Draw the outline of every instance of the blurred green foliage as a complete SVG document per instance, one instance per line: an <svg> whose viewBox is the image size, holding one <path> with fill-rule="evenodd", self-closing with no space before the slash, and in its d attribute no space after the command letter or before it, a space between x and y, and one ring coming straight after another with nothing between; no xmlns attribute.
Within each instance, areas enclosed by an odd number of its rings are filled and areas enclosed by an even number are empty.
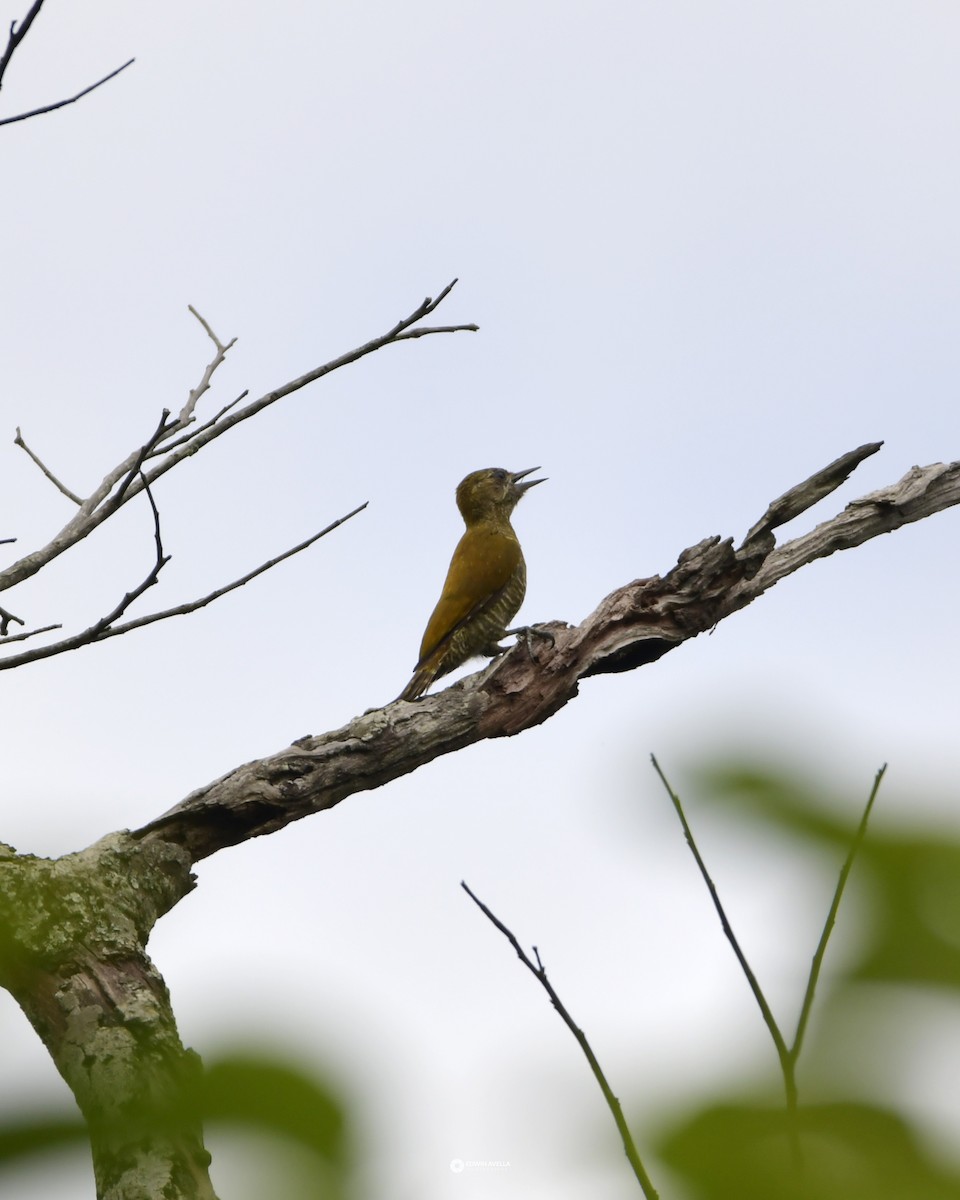
<svg viewBox="0 0 960 1200"><path fill-rule="evenodd" d="M955 827L902 826L893 830L875 818L854 864L852 877L867 897L865 919L845 927L847 966L831 967L829 987L823 979L813 1008L818 1037L801 1055L800 1101L796 1125L801 1160L793 1158L786 1108L779 1098L756 1094L753 1081L729 1080L726 1095L696 1103L661 1130L654 1150L696 1200L960 1200L960 1171L934 1151L921 1128L912 1127L906 1115L848 1093L858 1090L848 1071L853 1058L868 1054L871 1079L887 1074L883 1094L896 1095L901 1056L888 1051L914 1033L919 1002L932 994L940 998L960 989L960 840ZM710 766L700 772L697 789L736 818L800 839L838 874L860 817L852 803L790 773L741 763ZM889 1015L892 1006L898 1022L877 1045L869 1046L870 1032L878 1036L880 1025L863 1022L860 1039L850 1048L849 1013ZM887 992L895 1004L884 1007L882 998Z"/></svg>
<svg viewBox="0 0 960 1200"><path fill-rule="evenodd" d="M262 1055L257 1057L246 1052L216 1060L205 1071L204 1125L215 1122L246 1125L284 1136L317 1155L335 1173L341 1173L349 1163L346 1115L342 1103L325 1084L301 1070Z"/></svg>
<svg viewBox="0 0 960 1200"><path fill-rule="evenodd" d="M700 1109L671 1131L658 1146L659 1156L705 1200L959 1200L960 1177L932 1159L900 1116L872 1106L852 1102L801 1106L798 1122L803 1159L799 1168L790 1157L786 1114L783 1107L718 1104Z"/></svg>
<svg viewBox="0 0 960 1200"><path fill-rule="evenodd" d="M875 820L858 855L855 870L870 890L871 922L861 933L858 962L850 978L891 983L960 987L960 842L955 828L927 829L903 827L893 832L879 829ZM765 821L785 832L806 839L817 851L838 864L849 846L856 821L849 799L829 796L814 784L775 771L734 765L703 770L700 782L713 798L748 817Z"/></svg>
<svg viewBox="0 0 960 1200"><path fill-rule="evenodd" d="M341 1200L352 1193L353 1162L346 1107L335 1086L265 1051L254 1053L249 1047L213 1060L203 1073L201 1094L202 1118L207 1133L223 1130L272 1135L257 1141L258 1154L273 1154L264 1171L272 1180L271 1195L280 1200ZM79 1115L43 1110L0 1125L0 1195L5 1195L2 1182L3 1168L57 1148L82 1147L89 1158L87 1130Z"/></svg>

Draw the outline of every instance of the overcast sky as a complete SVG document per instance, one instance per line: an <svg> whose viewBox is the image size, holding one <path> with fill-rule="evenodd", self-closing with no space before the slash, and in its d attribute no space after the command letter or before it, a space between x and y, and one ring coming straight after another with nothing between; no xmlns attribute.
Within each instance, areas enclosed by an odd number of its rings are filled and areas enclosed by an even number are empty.
<svg viewBox="0 0 960 1200"><path fill-rule="evenodd" d="M202 613L3 676L4 841L40 855L76 850L112 829L139 825L229 768L392 699L406 682L461 525L452 496L459 479L478 466L541 467L549 482L525 498L514 520L529 563L524 620L581 620L615 586L671 568L682 549L713 533L740 538L775 496L859 443L885 441L840 492L784 532L789 537L917 465L957 458L960 296L960 13L951 2L747 2L239 4L217 1L48 3L3 80L1 116L72 94L134 55L133 67L73 107L1 130L0 529L23 552L49 539L71 508L12 443L15 427L68 485L84 493L186 399L212 353L190 303L234 346L203 405L208 416L247 387L255 396L376 335L459 276L436 320L479 323L481 330L394 346L287 399L171 473L156 489L170 565L136 612L183 602L237 576L368 499L369 509L311 550ZM959 515L955 510L809 567L715 630L641 672L585 682L577 700L539 730L443 759L384 789L200 864L198 890L157 926L150 950L169 984L184 1040L208 1057L250 1035L349 1082L363 1108L371 1195L424 1200L619 1198L632 1192L614 1132L579 1050L505 944L457 888L463 877L543 958L639 1124L702 1085L774 1067L772 1050L646 757L654 751L681 790L716 753L777 754L829 781L855 812L881 762L891 763L879 821L929 806L931 819L956 821L957 637ZM724 893L773 1000L792 1011L832 886L795 847L742 837L688 789ZM146 573L153 555L150 511L140 502L3 602L34 623L90 624ZM17 1007L0 995L4 1109L64 1091ZM94 1183L69 1161L16 1181L18 1200L90 1200ZM960 1126L958 1099L919 1079L907 1098L947 1135ZM236 1200L255 1195L223 1149L213 1179ZM453 1158L510 1161L499 1173L451 1173Z"/></svg>

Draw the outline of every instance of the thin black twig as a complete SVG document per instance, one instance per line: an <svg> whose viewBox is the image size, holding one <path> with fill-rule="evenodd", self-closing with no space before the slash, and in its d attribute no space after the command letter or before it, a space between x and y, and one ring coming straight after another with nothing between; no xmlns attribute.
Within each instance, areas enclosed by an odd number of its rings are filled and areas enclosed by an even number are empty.
<svg viewBox="0 0 960 1200"><path fill-rule="evenodd" d="M658 1193L644 1168L618 1099L614 1094L585 1035L568 1012L548 978L540 958L537 946L532 947L537 965L529 958L512 932L475 894L463 880L460 885L489 920L508 940L523 963L537 979L549 995L552 1004L579 1044L599 1085L619 1131L626 1155L645 1195L650 1200L658 1200Z"/></svg>
<svg viewBox="0 0 960 1200"><path fill-rule="evenodd" d="M0 668L16 665L20 662L37 660L101 640L112 633L111 627L136 599L157 582L161 570L170 561L170 557L164 554L161 534L159 513L148 483L141 473L143 488L147 496L153 516L155 549L155 560L153 566L141 583L125 594L114 608L107 614L81 633L63 641L3 660ZM36 634L63 627L58 624L36 629L24 634L3 639L0 644L23 640ZM6 635L6 621L0 621L0 635Z"/></svg>
<svg viewBox="0 0 960 1200"><path fill-rule="evenodd" d="M112 79L132 64L136 60L132 58L96 82L90 85L71 97L25 112L10 117L0 118L0 126L14 123L44 114L74 103L78 100Z"/></svg>
<svg viewBox="0 0 960 1200"><path fill-rule="evenodd" d="M24 450L30 458L38 467L48 480L52 482L62 494L79 506L83 503L82 499L62 483L49 469L25 442L18 425L16 432L14 444Z"/></svg>
<svg viewBox="0 0 960 1200"><path fill-rule="evenodd" d="M154 524L155 556L154 565L140 584L131 591L125 594L111 612L91 626L87 632L89 642L100 640L110 631L113 624L129 607L132 603L157 582L162 569L170 560L170 556L164 554L160 528L159 513L147 480L141 472L140 477L151 508Z"/></svg>
<svg viewBox="0 0 960 1200"><path fill-rule="evenodd" d="M171 412L165 408L162 412L160 420L154 432L146 443L140 449L135 461L109 502L114 511L122 505L124 495L133 479L139 475L156 514L152 496L149 491L147 480L141 469L145 460L163 436L168 427L168 420Z"/></svg>
<svg viewBox="0 0 960 1200"><path fill-rule="evenodd" d="M159 514L150 486L142 471L140 471L140 478L149 502L154 522L154 532L156 555L156 564L162 565L162 561L169 561L169 556L164 557Z"/></svg>
<svg viewBox="0 0 960 1200"><path fill-rule="evenodd" d="M2 80L13 54L28 32L34 20L42 7L44 0L36 0L18 27L15 21L11 21L10 25L8 42L4 52L0 59L0 87L2 87Z"/></svg>
<svg viewBox="0 0 960 1200"><path fill-rule="evenodd" d="M74 650L98 641L102 641L175 616L186 615L206 606L225 595L243 586L285 560L304 550L366 508L365 502L306 540L263 564L236 580L215 590L202 598L116 625L112 624L124 609L112 613L84 631L55 643L0 660L0 670L10 669ZM141 586L125 598L124 608L157 579L148 577ZM146 481L144 487L150 495Z"/></svg>
<svg viewBox="0 0 960 1200"><path fill-rule="evenodd" d="M190 441L212 427L227 413L239 403L246 398L249 393L249 389L245 389L242 393L232 401L223 407L210 419L192 429L176 440L154 448L147 456L149 458L166 454L171 451Z"/></svg>
<svg viewBox="0 0 960 1200"><path fill-rule="evenodd" d="M111 636L122 634L136 628L175 616L186 615L206 606L225 595L244 586L262 574L311 546L316 542L365 509L369 502L365 502L336 520L320 531L304 541L262 564L238 579L215 590L202 598L128 622L110 631Z"/></svg>
<svg viewBox="0 0 960 1200"><path fill-rule="evenodd" d="M17 537L11 537L7 538L0 538L0 544L11 544L17 541Z"/></svg>

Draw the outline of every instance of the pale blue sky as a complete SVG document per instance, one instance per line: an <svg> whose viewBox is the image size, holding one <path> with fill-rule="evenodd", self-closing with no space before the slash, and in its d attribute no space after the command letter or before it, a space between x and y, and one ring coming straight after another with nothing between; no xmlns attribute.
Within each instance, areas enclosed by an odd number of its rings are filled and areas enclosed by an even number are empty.
<svg viewBox="0 0 960 1200"><path fill-rule="evenodd" d="M174 472L156 489L171 564L141 610L180 602L234 577L368 499L370 509L311 551L203 613L4 677L5 841L38 854L74 850L113 828L138 825L230 767L391 699L404 686L460 527L452 491L469 469L541 465L550 482L525 499L515 518L529 565L525 620L582 619L613 586L671 568L679 551L711 533L741 537L775 496L854 445L884 438L885 448L797 530L920 464L958 457L960 281L960 16L952 3L297 4L50 4L5 77L3 115L73 92L135 54L136 65L73 108L1 130L4 245L0 332L0 486L5 528L26 549L54 533L70 509L12 443L14 426L75 490L87 490L185 398L211 355L189 302L234 346L205 405L210 414L247 386L255 395L385 330L456 275L461 280L437 319L479 322L482 331L394 347L285 401ZM618 1091L653 1111L701 1082L692 1058L708 1051L717 1077L744 1060L773 1068L770 1047L645 758L653 750L680 786L702 756L743 747L779 750L862 798L879 763L891 762L880 820L952 788L958 775L955 511L808 568L717 630L640 673L585 682L578 700L540 730L439 761L389 788L199 865L199 890L159 924L150 947L171 988L185 1040L204 1054L256 1028L293 1053L360 1079L370 1123L372 1192L393 1199L622 1197L630 1185L587 1069L541 993L457 889L464 877L544 960L609 1067ZM701 810L722 888L776 1000L792 1005L829 887L792 847L740 843ZM36 621L90 622L144 574L152 557L150 513L137 506L4 602ZM0 998L4 1107L59 1086L11 1001ZM93 1184L51 1177L19 1188L22 1200L87 1200ZM910 1101L956 1130L958 1102L919 1080ZM451 1176L453 1157L509 1159L497 1176ZM611 1138L609 1167L578 1154L588 1128Z"/></svg>

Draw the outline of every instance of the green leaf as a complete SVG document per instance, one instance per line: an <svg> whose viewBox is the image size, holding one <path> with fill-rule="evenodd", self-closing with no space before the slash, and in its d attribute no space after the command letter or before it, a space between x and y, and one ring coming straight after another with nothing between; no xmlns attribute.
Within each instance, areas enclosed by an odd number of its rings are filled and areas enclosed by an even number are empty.
<svg viewBox="0 0 960 1200"><path fill-rule="evenodd" d="M798 1167L791 1154L785 1110L761 1105L716 1105L699 1111L663 1136L657 1149L661 1159L685 1182L694 1187L700 1200L960 1200L960 1176L925 1152L904 1120L894 1113L865 1105L837 1103L800 1108L798 1119L802 1164Z"/></svg>
<svg viewBox="0 0 960 1200"><path fill-rule="evenodd" d="M960 842L953 830L931 831L929 825L879 833L875 824L869 829L853 869L852 880L868 890L869 924L861 931L861 949L849 978L902 984L935 985L960 989ZM858 806L848 798L840 798L799 777L750 766L728 765L702 771L698 782L707 794L744 814L759 817L783 831L803 837L839 868L856 826ZM865 780L864 799L870 781Z"/></svg>
<svg viewBox="0 0 960 1200"><path fill-rule="evenodd" d="M223 1058L211 1064L204 1073L204 1121L217 1121L254 1126L263 1131L282 1135L293 1140L338 1168L343 1167L348 1160L347 1127L344 1109L339 1099L316 1079L273 1058L237 1055Z"/></svg>

